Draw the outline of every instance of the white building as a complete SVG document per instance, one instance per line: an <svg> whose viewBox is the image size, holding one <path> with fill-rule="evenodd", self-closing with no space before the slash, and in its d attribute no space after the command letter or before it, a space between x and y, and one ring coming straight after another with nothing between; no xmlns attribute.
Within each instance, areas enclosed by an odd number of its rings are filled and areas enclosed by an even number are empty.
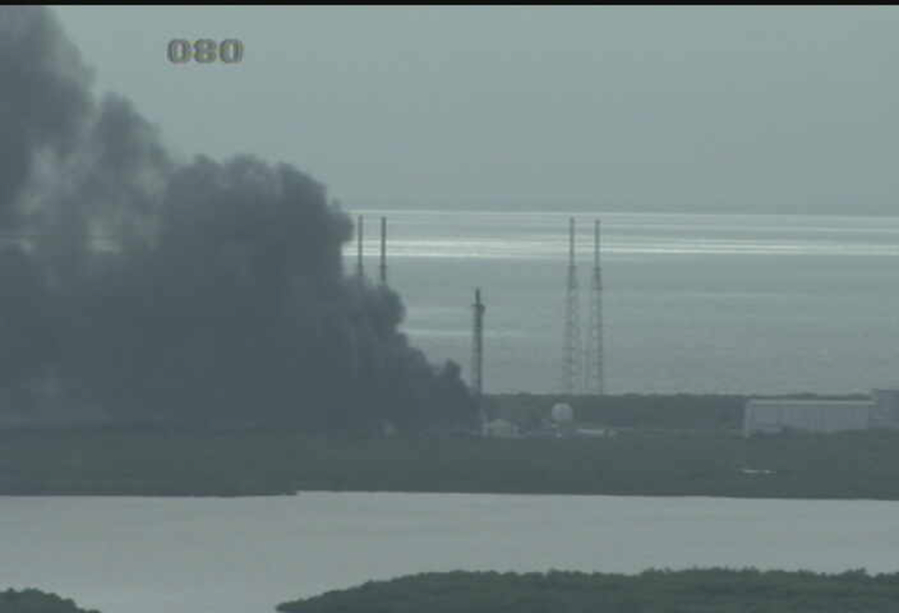
<svg viewBox="0 0 899 613"><path fill-rule="evenodd" d="M577 428L575 431L575 435L580 437L603 438L613 438L618 435L616 430L609 428Z"/></svg>
<svg viewBox="0 0 899 613"><path fill-rule="evenodd" d="M899 427L899 390L895 389L876 389L872 391L872 397L875 405L872 417L872 427Z"/></svg>
<svg viewBox="0 0 899 613"><path fill-rule="evenodd" d="M819 432L833 432L849 430L861 430L878 427L899 427L899 390L873 390L871 400L806 400L784 399L751 399L746 403L744 411L743 432L744 436L749 436L754 433L774 433L789 429Z"/></svg>
<svg viewBox="0 0 899 613"><path fill-rule="evenodd" d="M489 437L500 438L515 438L519 435L517 427L514 424L507 420L501 419L496 419L489 422L484 425L484 435Z"/></svg>

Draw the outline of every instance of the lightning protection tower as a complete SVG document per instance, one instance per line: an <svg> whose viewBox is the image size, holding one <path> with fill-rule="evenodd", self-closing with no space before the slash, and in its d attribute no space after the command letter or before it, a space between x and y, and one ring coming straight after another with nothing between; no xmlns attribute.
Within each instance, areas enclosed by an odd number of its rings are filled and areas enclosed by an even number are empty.
<svg viewBox="0 0 899 613"><path fill-rule="evenodd" d="M562 392L569 395L575 394L580 372L581 344L578 286L575 259L575 219L570 217L569 230L569 260L567 277L562 368Z"/></svg>
<svg viewBox="0 0 899 613"><path fill-rule="evenodd" d="M585 391L601 395L605 393L604 368L603 325L602 282L600 259L600 221L595 219L594 228L594 256L589 317L589 333L585 355L586 361L584 376L584 383Z"/></svg>

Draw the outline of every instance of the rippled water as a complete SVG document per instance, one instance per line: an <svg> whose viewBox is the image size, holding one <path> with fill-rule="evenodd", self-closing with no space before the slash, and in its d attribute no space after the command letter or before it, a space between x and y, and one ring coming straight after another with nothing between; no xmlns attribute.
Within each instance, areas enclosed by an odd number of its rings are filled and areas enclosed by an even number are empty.
<svg viewBox="0 0 899 613"><path fill-rule="evenodd" d="M124 498L0 498L0 588L33 586L64 594L105 613L199 613L263 613L282 601L411 573L460 569L538 571L557 569L633 573L652 567L682 568L712 566L802 569L830 572L862 567L873 573L899 571L899 503L874 501L810 501L584 496L511 496L444 494L303 493L295 497L230 499Z"/></svg>
<svg viewBox="0 0 899 613"><path fill-rule="evenodd" d="M601 216L605 322L606 376L609 392L735 392L748 393L806 391L842 393L899 385L899 219L837 216L579 213L577 245L582 314L587 313L592 257L592 220ZM369 276L377 274L378 215L389 216L389 282L403 294L409 311L405 328L414 341L436 359L453 358L467 369L470 359L472 288L482 286L487 307L485 384L488 391L556 391L560 382L563 314L568 245L568 213L373 210L366 213L365 262ZM345 246L347 271L355 267L355 242Z"/></svg>

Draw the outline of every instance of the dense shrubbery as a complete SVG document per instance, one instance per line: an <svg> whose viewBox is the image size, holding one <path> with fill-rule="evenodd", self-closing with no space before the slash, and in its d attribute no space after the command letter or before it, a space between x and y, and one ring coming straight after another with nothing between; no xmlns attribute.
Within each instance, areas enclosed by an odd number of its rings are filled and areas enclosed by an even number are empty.
<svg viewBox="0 0 899 613"><path fill-rule="evenodd" d="M683 613L894 613L899 599L899 574L868 575L862 569L831 575L802 571L767 571L712 568L679 571L649 570L637 575L550 571L545 573L454 572L417 574L387 581L369 582L356 587L280 604L276 610L285 613ZM72 600L34 589L16 590L0 591L0 613L100 613L78 607Z"/></svg>
<svg viewBox="0 0 899 613"><path fill-rule="evenodd" d="M370 582L361 586L279 605L278 610L287 613L538 613L844 613L850 611L869 613L894 613L899 599L899 574L870 576L859 570L836 575L823 575L807 572L708 569L680 571L647 571L637 576L553 571L546 573L453 572L420 574L382 582Z"/></svg>
<svg viewBox="0 0 899 613"><path fill-rule="evenodd" d="M0 613L99 613L95 610L88 610L80 608L70 599L64 599L56 595L33 589L16 590L8 589L0 593Z"/></svg>

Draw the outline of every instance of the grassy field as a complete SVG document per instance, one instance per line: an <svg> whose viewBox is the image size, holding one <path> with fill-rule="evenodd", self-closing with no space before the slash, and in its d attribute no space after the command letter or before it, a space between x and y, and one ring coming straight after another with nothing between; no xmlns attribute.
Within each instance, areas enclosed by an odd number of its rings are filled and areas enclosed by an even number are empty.
<svg viewBox="0 0 899 613"><path fill-rule="evenodd" d="M50 494L191 495L235 496L240 495L291 494L299 490L644 495L700 495L742 497L859 498L899 500L899 433L890 431L851 432L828 435L781 435L745 439L732 434L713 432L666 432L626 431L612 439L498 439L452 438L330 439L309 437L299 432L258 430L237 432L109 430L0 431L0 493L11 495Z"/></svg>

